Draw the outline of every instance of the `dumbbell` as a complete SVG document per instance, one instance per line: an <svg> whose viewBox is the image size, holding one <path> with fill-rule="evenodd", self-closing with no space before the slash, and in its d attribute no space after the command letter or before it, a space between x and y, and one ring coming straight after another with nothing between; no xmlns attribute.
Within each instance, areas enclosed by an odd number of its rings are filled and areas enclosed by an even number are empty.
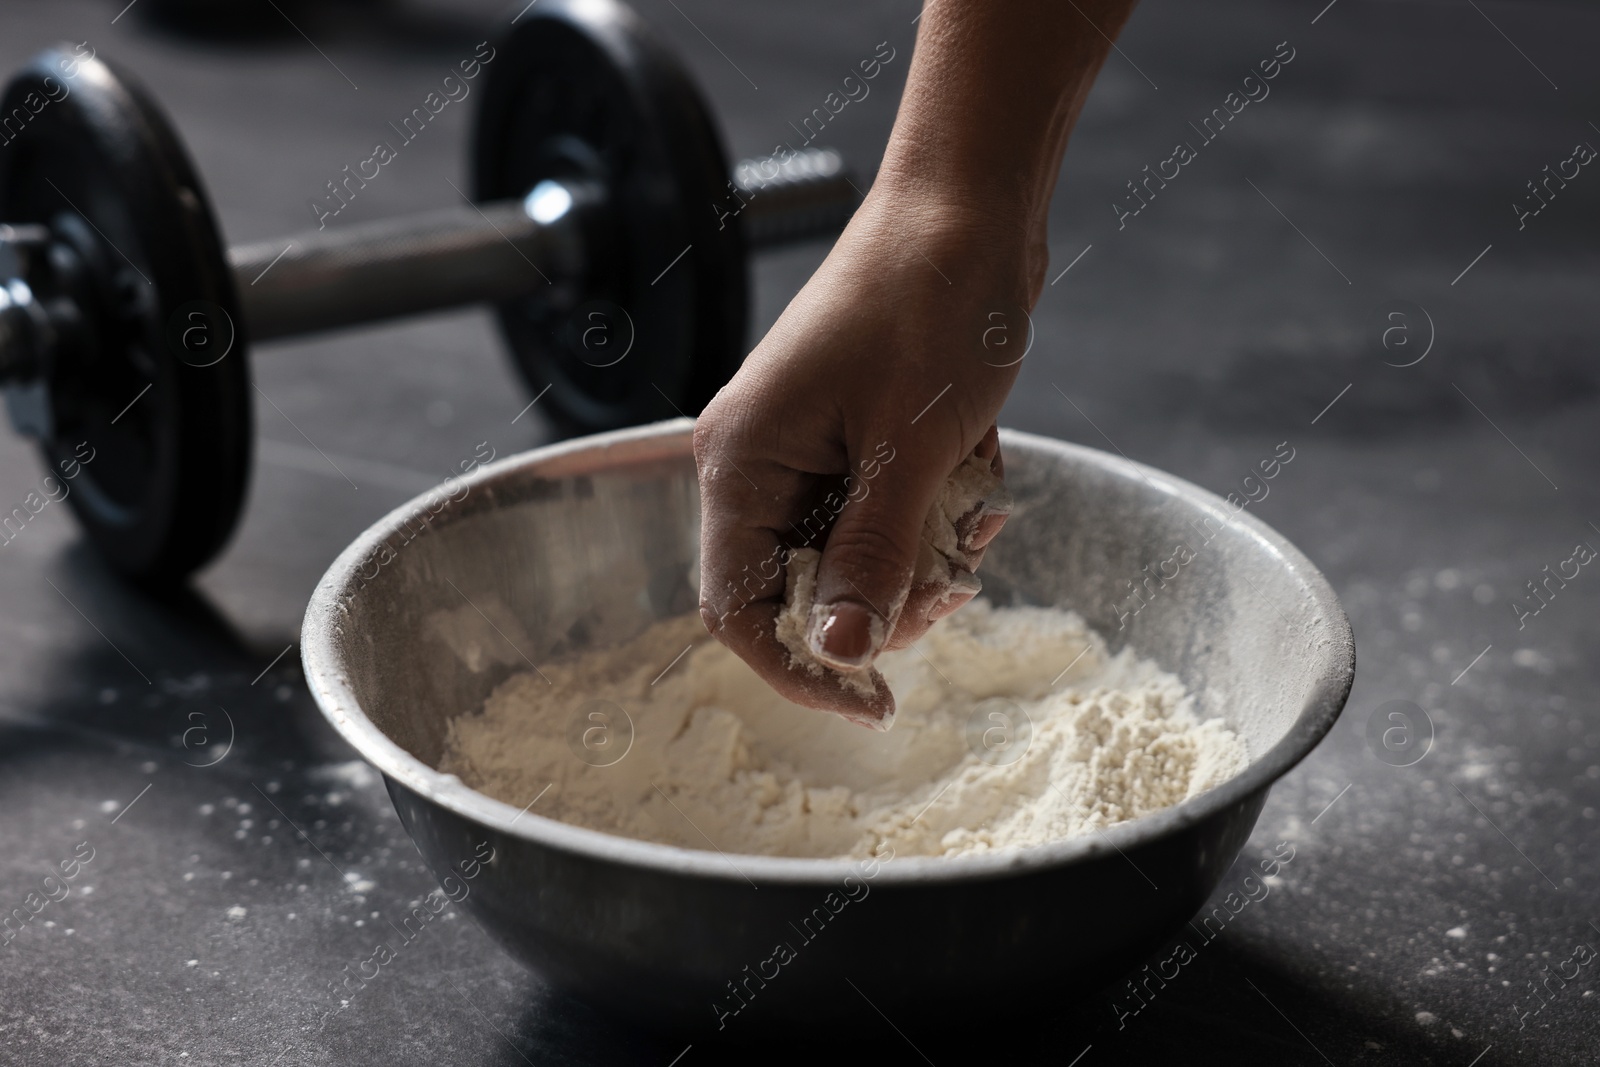
<svg viewBox="0 0 1600 1067"><path fill-rule="evenodd" d="M424 214L356 226L332 226L225 251L207 196L171 124L137 81L110 62L60 49L43 52L7 86L0 109L0 264L0 379L15 426L38 440L51 473L72 470L67 498L95 544L122 574L147 584L178 581L213 557L230 536L245 499L253 444L251 380L245 344L490 301L517 366L544 414L566 433L615 428L698 411L736 370L746 348L747 250L837 233L859 197L836 152L794 149L730 168L706 103L684 68L618 0L545 0L512 23L478 73L470 199Z"/></svg>

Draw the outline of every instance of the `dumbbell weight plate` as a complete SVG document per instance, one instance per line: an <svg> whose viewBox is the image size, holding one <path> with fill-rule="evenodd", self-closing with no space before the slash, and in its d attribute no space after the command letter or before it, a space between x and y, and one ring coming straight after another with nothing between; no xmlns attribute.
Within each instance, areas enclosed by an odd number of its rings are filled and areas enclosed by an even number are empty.
<svg viewBox="0 0 1600 1067"><path fill-rule="evenodd" d="M737 369L744 350L748 298L744 243L736 214L719 221L719 205L735 206L728 192L729 164L708 110L688 75L631 10L609 0L543 0L512 24L488 67L475 131L474 196L481 201L524 197L542 178L593 179L609 191L602 226L591 238L590 272L574 283L555 282L524 299L500 303L498 317L520 371L534 394L546 389L539 407L567 433L612 429L680 414L696 414Z"/></svg>
<svg viewBox="0 0 1600 1067"><path fill-rule="evenodd" d="M81 60L62 48L40 54L5 90L0 116L30 116L14 141L0 149L0 222L44 224L53 232L49 274L84 307L82 343L63 350L42 380L7 397L35 435L53 476L72 473L66 499L112 565L136 581L178 580L213 557L236 525L248 482L252 437L251 398L243 325L223 247L202 187L178 139L153 101L126 73L98 59ZM81 441L93 452L88 463L71 464ZM46 303L54 293L38 291L35 298Z"/></svg>

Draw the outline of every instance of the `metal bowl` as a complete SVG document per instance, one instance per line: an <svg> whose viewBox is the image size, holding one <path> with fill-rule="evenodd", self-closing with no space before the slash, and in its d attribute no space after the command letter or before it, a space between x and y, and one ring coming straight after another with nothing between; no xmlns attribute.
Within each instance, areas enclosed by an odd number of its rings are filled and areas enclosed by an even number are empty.
<svg viewBox="0 0 1600 1067"><path fill-rule="evenodd" d="M448 719L475 710L507 675L562 655L626 640L656 619L693 611L699 503L687 419L557 444L486 466L385 516L340 555L315 590L302 631L305 673L324 715L384 776L402 822L450 895L506 948L546 979L605 1009L680 1029L753 1033L762 1025L835 1026L885 1015L900 1024L970 1018L972 1006L1000 993L1012 1007L1035 991L1057 1001L1114 982L1172 936L1200 907L1246 842L1273 782L1305 756L1332 726L1353 683L1354 649L1347 618L1321 573L1279 534L1216 496L1156 470L1086 448L1008 430L1001 434L1016 511L984 563L985 593L998 601L1073 607L1119 648L1128 643L1187 683L1203 714L1222 716L1248 743L1252 762L1231 781L1175 807L1098 833L1025 850L950 858L901 856L883 863L720 854L628 839L557 822L482 795L438 770ZM1184 544L1194 555L1133 612L1130 590Z"/></svg>

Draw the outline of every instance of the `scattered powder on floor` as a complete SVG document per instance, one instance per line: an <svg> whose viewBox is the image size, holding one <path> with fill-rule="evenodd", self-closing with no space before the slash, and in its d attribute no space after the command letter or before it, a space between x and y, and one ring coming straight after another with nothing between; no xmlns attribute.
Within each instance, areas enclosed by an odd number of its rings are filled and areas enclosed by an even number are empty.
<svg viewBox="0 0 1600 1067"><path fill-rule="evenodd" d="M899 704L896 728L873 734L828 713L799 708L782 700L739 659L706 636L695 615L658 622L629 643L510 677L491 694L482 710L452 721L441 767L470 786L520 808L539 796L532 812L598 830L680 846L736 853L815 857L866 856L887 841L897 854L954 855L1043 844L1158 811L1221 783L1245 767L1246 745L1219 720L1200 720L1178 679L1125 650L1114 656L1074 613L1044 608L996 608L979 598L933 628L914 648L886 654L877 660Z"/></svg>

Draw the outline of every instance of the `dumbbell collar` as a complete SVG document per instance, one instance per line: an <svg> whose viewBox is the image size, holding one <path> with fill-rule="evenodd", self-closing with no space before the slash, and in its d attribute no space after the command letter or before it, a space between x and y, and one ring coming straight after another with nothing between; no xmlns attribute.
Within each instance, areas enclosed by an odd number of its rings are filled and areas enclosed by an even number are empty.
<svg viewBox="0 0 1600 1067"><path fill-rule="evenodd" d="M28 279L49 239L48 229L39 225L14 226L0 224L0 385L30 381L38 377L44 369L55 335L49 316L36 300Z"/></svg>

